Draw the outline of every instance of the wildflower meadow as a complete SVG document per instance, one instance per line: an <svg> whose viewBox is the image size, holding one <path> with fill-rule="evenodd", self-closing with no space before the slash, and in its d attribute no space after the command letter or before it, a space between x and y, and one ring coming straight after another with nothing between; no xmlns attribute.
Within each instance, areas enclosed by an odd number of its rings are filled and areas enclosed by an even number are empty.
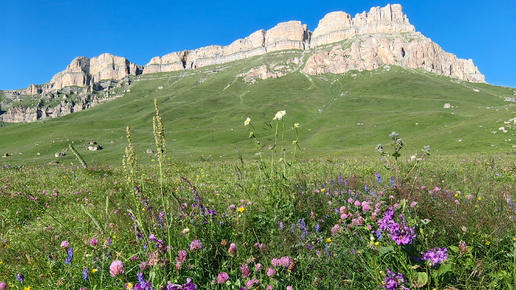
<svg viewBox="0 0 516 290"><path fill-rule="evenodd" d="M240 156L236 160L172 162L173 148L167 148L166 131L156 102L154 121L155 161L150 165L139 165L137 152L130 141L134 134L127 126L127 148L120 155L121 166L89 166L82 164L3 166L0 170L0 221L0 289L328 289L516 289L516 236L515 217L516 159L513 154L448 156L432 155L431 144L417 152L404 152L403 132L387 134L371 141L371 151L377 149L379 153L375 159L353 156L303 158L300 137L286 140L284 132L303 130L303 125L289 119L289 110L281 110L270 118L271 140L259 136L252 119L243 117L241 125L242 138L249 138L249 146L257 149L253 158Z"/></svg>

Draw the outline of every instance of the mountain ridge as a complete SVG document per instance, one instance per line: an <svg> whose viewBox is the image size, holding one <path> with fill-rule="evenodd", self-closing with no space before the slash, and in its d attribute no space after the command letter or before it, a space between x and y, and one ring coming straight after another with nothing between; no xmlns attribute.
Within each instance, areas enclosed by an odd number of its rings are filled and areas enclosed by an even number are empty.
<svg viewBox="0 0 516 290"><path fill-rule="evenodd" d="M91 93L105 91L114 85L120 85L128 77L154 73L186 70L236 61L272 52L294 49L312 53L301 71L306 74L341 73L351 70L374 70L383 65L398 65L410 68L422 68L428 71L466 81L485 83L485 78L471 60L458 59L455 55L446 52L438 45L415 30L402 10L402 6L398 4L389 4L384 7L372 7L370 11L357 14L353 17L345 12L339 11L328 13L313 32L307 29L307 25L297 21L283 22L268 30L259 30L226 46L213 45L192 50L186 50L152 58L146 65L142 66L132 63L125 58L107 53L92 58L76 57L65 70L54 75L50 82L40 85L31 84L26 90L3 91L8 100L23 95L31 96L40 95L48 99L58 98L61 90L78 87L73 92L80 96L78 103L69 104L65 101L61 102L61 107L67 108L56 113L52 108L23 108L12 106L0 118L5 122L28 122L43 118L59 116L81 110L100 103ZM352 41L351 45L344 46L338 43ZM28 117L24 115L28 110L32 114Z"/></svg>

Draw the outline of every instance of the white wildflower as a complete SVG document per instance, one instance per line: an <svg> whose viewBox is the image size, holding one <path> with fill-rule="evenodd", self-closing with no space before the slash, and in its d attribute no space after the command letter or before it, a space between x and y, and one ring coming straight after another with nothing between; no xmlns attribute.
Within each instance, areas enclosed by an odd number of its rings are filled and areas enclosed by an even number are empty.
<svg viewBox="0 0 516 290"><path fill-rule="evenodd" d="M281 119L285 116L286 112L285 110L281 110L283 111L278 111L273 119L274 120L283 120Z"/></svg>
<svg viewBox="0 0 516 290"><path fill-rule="evenodd" d="M250 124L251 119L249 117L245 120L244 125L245 126L246 126Z"/></svg>

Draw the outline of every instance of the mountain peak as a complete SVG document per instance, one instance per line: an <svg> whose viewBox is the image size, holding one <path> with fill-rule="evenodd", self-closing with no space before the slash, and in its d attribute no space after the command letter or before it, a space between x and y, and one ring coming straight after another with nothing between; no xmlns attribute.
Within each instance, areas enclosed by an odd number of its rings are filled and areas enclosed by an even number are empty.
<svg viewBox="0 0 516 290"><path fill-rule="evenodd" d="M27 89L6 94L15 98L19 95L53 94L67 87L80 87L81 92L86 94L105 88L100 83L105 80L120 81L128 76L173 71L190 70L212 65L217 65L267 54L271 52L289 50L301 50L308 58L296 60L300 66L298 71L310 75L329 73L344 73L351 70L373 70L385 65L396 65L408 68L422 68L426 71L470 82L485 82L485 78L474 65L472 60L459 59L454 55L445 51L438 45L418 32L403 12L402 6L398 4L390 4L383 7L372 7L368 12L358 13L353 17L345 12L339 11L328 13L319 22L318 26L313 32L307 29L307 25L295 20L280 23L268 30L258 30L245 38L237 40L226 46L213 45L192 50L186 50L152 58L144 67L130 62L125 58L107 53L92 58L76 57L65 70L56 74L49 83L37 86L32 85ZM254 68L253 72L261 72L266 68ZM86 98L82 107L87 107L90 101ZM274 75L278 75L264 73L264 76Z"/></svg>

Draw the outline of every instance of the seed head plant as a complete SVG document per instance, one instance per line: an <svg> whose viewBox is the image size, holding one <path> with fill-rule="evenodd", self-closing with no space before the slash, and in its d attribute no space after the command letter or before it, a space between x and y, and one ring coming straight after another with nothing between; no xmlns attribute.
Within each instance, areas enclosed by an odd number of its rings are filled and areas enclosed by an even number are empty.
<svg viewBox="0 0 516 290"><path fill-rule="evenodd" d="M400 138L400 134L394 131L388 136L392 140L391 144L393 148L393 152L390 154L384 151L382 144L377 144L376 149L381 155L385 157L389 167L393 167L395 174L395 184L393 184L396 188L400 188L401 182L400 184L399 173L398 159L401 155L400 152L404 145L404 141ZM411 160L416 160L413 166L410 170L405 176L402 181L405 181L411 174L418 163L418 162L422 160L425 155L430 155L430 147L431 146L427 145L422 149L423 153L419 158L416 154L412 156ZM388 158L390 156L394 157L394 166L391 166L390 162Z"/></svg>

